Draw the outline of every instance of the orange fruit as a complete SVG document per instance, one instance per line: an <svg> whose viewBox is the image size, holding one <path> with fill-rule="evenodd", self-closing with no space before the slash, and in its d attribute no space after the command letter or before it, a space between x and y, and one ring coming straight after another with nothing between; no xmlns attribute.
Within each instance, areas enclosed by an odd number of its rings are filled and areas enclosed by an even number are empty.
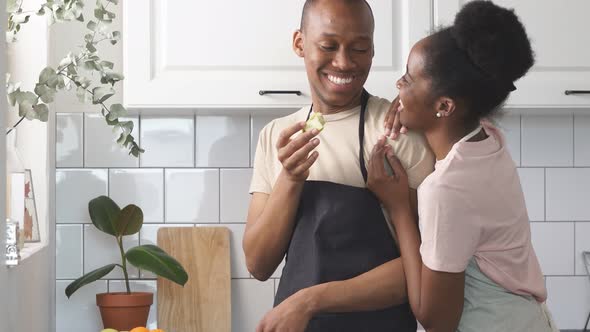
<svg viewBox="0 0 590 332"><path fill-rule="evenodd" d="M149 330L145 327L136 327L129 331L130 332L149 332Z"/></svg>
<svg viewBox="0 0 590 332"><path fill-rule="evenodd" d="M153 329L148 332L164 332L164 330L160 329Z"/></svg>

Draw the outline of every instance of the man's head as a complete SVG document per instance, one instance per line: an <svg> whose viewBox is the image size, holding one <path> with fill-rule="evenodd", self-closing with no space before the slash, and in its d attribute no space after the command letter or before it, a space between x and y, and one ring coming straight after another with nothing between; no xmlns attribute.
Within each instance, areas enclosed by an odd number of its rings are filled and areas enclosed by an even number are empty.
<svg viewBox="0 0 590 332"><path fill-rule="evenodd" d="M362 91L370 70L374 53L373 39L374 25L373 15L370 7L365 0L307 0L303 10L300 30L296 31L293 38L293 48L297 55L304 58L308 78L312 91L313 102L319 106L323 112L333 112L353 107L359 104Z"/></svg>

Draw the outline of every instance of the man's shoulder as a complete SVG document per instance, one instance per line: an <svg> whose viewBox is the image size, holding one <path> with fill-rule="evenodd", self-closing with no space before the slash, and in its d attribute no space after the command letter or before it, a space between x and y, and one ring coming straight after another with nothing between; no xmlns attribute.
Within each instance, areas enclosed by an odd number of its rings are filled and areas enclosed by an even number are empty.
<svg viewBox="0 0 590 332"><path fill-rule="evenodd" d="M372 118L378 121L384 120L385 116L391 105L391 101L387 100L387 99L376 96L371 96L368 103L368 111L367 113L369 118Z"/></svg>
<svg viewBox="0 0 590 332"><path fill-rule="evenodd" d="M385 110L386 111L388 110L392 102L387 99L377 96L372 95L369 99L369 107L372 109L377 109L381 111Z"/></svg>

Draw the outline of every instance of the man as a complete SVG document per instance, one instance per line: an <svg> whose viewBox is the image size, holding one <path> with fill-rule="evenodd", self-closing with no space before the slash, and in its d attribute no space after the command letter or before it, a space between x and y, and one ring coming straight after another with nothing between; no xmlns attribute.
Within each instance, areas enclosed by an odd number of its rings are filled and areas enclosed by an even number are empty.
<svg viewBox="0 0 590 332"><path fill-rule="evenodd" d="M275 308L265 315L256 332L285 331L356 331L416 331L416 322L407 303L405 279L399 253L380 204L366 188L366 161L372 148L383 133L383 125L390 103L383 99L371 96L363 88L372 64L374 23L372 11L365 0L308 0L304 7L300 29L293 35L293 48L296 54L304 59L313 104L285 117L274 120L261 131L256 152L251 189L252 194L243 244L248 269L259 281L268 279L286 255L286 262L275 299ZM433 158L422 138L412 132L389 143L408 171L412 188L416 188L432 170ZM312 111L321 113L327 122L320 134L317 130L300 132Z"/></svg>

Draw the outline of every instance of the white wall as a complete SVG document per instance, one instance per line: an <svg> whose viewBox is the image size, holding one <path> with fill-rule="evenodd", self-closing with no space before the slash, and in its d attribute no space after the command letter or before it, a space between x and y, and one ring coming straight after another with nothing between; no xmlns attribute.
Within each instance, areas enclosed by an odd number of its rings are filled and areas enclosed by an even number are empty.
<svg viewBox="0 0 590 332"><path fill-rule="evenodd" d="M0 307L4 305L2 321L2 330L27 332L40 331L54 331L54 262L53 219L48 212L49 179L54 177L49 172L47 154L49 146L47 123L24 121L17 129L17 147L23 160L24 167L32 170L34 188L41 236L48 245L24 261L19 266L9 269L1 267L0 280L3 291ZM33 16L28 24L23 25L18 35L19 43L9 46L7 64L13 81L21 81L23 89L32 90L40 72L47 64L47 50L48 36L45 18ZM17 110L5 111L5 106L2 109L2 116L7 116L2 123L2 127L13 125L18 118ZM42 1L34 0L23 3L23 11L37 8ZM6 106L3 90L0 101ZM0 142L4 150L4 134ZM3 0L0 8L6 8Z"/></svg>
<svg viewBox="0 0 590 332"><path fill-rule="evenodd" d="M5 220L5 205L1 202L5 202L6 186L6 178L1 174L5 174L6 161L5 142L5 135L0 135L0 225L3 225L2 220ZM0 128L4 128L6 121L6 109L7 107L5 91L4 89L0 89ZM6 68L5 43L0 43L0 77L5 76ZM8 313L7 308L8 302L8 298L4 296L0 298L0 321L2 322L7 321L7 317ZM0 291L4 292L4 290L8 288L6 273L7 271L3 263L0 263ZM3 227L0 230L0 248L2 248L1 252L4 253L5 243L5 231ZM4 10L0 10L0 22L5 22L6 14ZM0 0L0 8L5 8L6 4L5 0ZM0 27L0 33L4 34L4 29ZM0 260L4 259L4 255L0 255Z"/></svg>

